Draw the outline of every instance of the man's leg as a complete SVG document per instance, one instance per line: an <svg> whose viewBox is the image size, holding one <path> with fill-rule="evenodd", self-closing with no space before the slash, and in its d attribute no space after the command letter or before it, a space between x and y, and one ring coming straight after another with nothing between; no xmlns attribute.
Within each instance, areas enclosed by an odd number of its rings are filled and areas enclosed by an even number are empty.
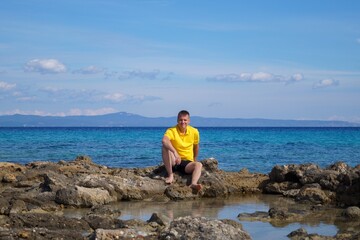
<svg viewBox="0 0 360 240"><path fill-rule="evenodd" d="M200 162L190 162L185 168L185 172L189 174L191 173L192 175L192 181L190 187L196 190L200 190L202 187L202 185L198 183L198 181L201 175L202 165Z"/></svg>
<svg viewBox="0 0 360 240"><path fill-rule="evenodd" d="M162 147L162 159L165 166L166 170L168 174L168 176L165 180L165 181L167 184L171 184L173 182L174 178L172 167L175 165L175 158L173 154L174 153L172 153L164 147Z"/></svg>

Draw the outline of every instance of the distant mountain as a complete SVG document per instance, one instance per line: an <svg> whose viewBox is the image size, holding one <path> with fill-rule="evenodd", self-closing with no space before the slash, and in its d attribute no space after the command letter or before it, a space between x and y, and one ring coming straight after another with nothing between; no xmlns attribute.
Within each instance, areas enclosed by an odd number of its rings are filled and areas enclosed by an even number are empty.
<svg viewBox="0 0 360 240"><path fill-rule="evenodd" d="M168 127L176 124L176 117L158 117L154 118L123 112L110 114L93 116L73 116L59 117L49 116L21 115L17 114L13 115L6 115L0 116L0 127ZM360 127L360 124L342 121L330 121L308 120L283 120L265 119L219 118L208 118L196 116L191 116L191 125L198 127Z"/></svg>

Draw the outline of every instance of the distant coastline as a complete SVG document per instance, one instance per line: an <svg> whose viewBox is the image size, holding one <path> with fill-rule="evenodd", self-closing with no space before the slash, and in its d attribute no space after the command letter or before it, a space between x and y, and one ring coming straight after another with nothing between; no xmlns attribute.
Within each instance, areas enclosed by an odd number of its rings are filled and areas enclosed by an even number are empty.
<svg viewBox="0 0 360 240"><path fill-rule="evenodd" d="M67 116L63 117L51 116L23 115L18 114L12 115L6 115L0 116L0 127L165 127L174 125L176 121L176 117L146 117L125 112L119 112L117 113L93 116ZM268 119L254 118L250 119L238 118L209 118L197 116L191 117L192 125L199 127L360 127L360 123L355 123L343 121L306 120L290 120Z"/></svg>

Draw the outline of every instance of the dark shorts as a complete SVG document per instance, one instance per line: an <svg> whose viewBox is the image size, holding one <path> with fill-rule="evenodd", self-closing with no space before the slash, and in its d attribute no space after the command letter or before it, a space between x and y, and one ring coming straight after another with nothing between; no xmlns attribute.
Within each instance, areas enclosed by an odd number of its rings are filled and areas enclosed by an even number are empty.
<svg viewBox="0 0 360 240"><path fill-rule="evenodd" d="M186 174L185 169L185 168L188 164L192 162L193 161L187 160L181 160L181 163L178 165L173 166L173 171L178 171L184 174Z"/></svg>

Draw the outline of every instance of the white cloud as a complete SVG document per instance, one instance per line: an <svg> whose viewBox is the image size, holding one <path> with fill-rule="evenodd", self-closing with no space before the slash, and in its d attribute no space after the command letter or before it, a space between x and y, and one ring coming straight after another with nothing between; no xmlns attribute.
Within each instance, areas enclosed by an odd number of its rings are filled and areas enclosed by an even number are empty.
<svg viewBox="0 0 360 240"><path fill-rule="evenodd" d="M40 93L45 93L49 99L50 98L52 102L92 102L97 101L102 98L103 94L102 92L97 90L79 89L70 89L60 88L50 87L46 87L39 90Z"/></svg>
<svg viewBox="0 0 360 240"><path fill-rule="evenodd" d="M26 96L28 97L20 97L16 98L16 100L22 102L26 102L33 101L37 99L37 97L33 96L29 97L31 96Z"/></svg>
<svg viewBox="0 0 360 240"><path fill-rule="evenodd" d="M105 95L104 95L103 99L118 103L121 102L126 102L139 103L147 101L161 100L160 99L159 97L143 95L128 95L120 93L113 93Z"/></svg>
<svg viewBox="0 0 360 240"><path fill-rule="evenodd" d="M121 80L132 79L136 78L137 79L148 79L152 80L156 79L160 75L160 71L158 70L148 71L148 72L140 70L133 70L131 71L125 71L120 74L119 79Z"/></svg>
<svg viewBox="0 0 360 240"><path fill-rule="evenodd" d="M27 115L50 116L76 116L85 115L90 116L101 115L118 112L118 111L112 108L101 108L97 109L71 109L67 112L61 112L53 113L37 110L32 110L26 111L17 109L9 111L1 112L0 111L0 115L12 115L16 114Z"/></svg>
<svg viewBox="0 0 360 240"><path fill-rule="evenodd" d="M113 71L105 69L100 69L104 74L105 79L116 78L120 80L140 80L138 79L145 80L158 80L167 81L172 79L172 78L175 74L172 72L161 72L160 70L156 69L148 71L140 70L132 70L119 72L117 71Z"/></svg>
<svg viewBox="0 0 360 240"><path fill-rule="evenodd" d="M303 75L299 73L293 74L292 76L288 76L276 75L270 73L264 72L258 72L254 73L250 73L230 74L222 74L207 78L208 81L221 82L263 82L261 83L270 82L283 82L288 84L289 83L298 82L302 80L303 80Z"/></svg>
<svg viewBox="0 0 360 240"><path fill-rule="evenodd" d="M73 71L73 73L84 74L95 74L100 73L104 71L104 69L96 67L97 66L90 65L92 66L85 67L81 69Z"/></svg>
<svg viewBox="0 0 360 240"><path fill-rule="evenodd" d="M330 79L324 79L322 80L321 80L313 85L313 88L325 88L333 86L337 86L339 85L339 81L338 80Z"/></svg>
<svg viewBox="0 0 360 240"><path fill-rule="evenodd" d="M118 112L115 109L111 108L101 108L99 109L72 109L65 115L70 116L78 116L82 115L91 116L102 115L112 113Z"/></svg>
<svg viewBox="0 0 360 240"><path fill-rule="evenodd" d="M159 97L154 96L140 95L133 95L135 96L130 96L128 99L129 102L136 103L141 103L147 101L152 101L161 100L161 98Z"/></svg>
<svg viewBox="0 0 360 240"><path fill-rule="evenodd" d="M50 116L52 115L43 111L35 110L26 111L17 109L15 109L13 110L2 112L0 112L0 115L12 115L16 114L27 115L33 115L46 116Z"/></svg>
<svg viewBox="0 0 360 240"><path fill-rule="evenodd" d="M40 93L46 93L42 95L43 98L50 98L52 102L88 102L92 103L96 102L117 103L123 102L130 103L142 103L140 102L159 100L160 98L155 96L141 95L133 95L117 92L112 93L104 92L96 90L78 89L62 89L51 87L47 87L40 90ZM42 96L39 93L39 99Z"/></svg>
<svg viewBox="0 0 360 240"><path fill-rule="evenodd" d="M59 73L66 72L66 70L67 70L65 65L59 61L55 59L33 59L26 63L24 67L24 70L28 72L38 72L43 74L50 73Z"/></svg>
<svg viewBox="0 0 360 240"><path fill-rule="evenodd" d="M0 90L10 90L16 87L16 84L13 84L5 82L0 81Z"/></svg>
<svg viewBox="0 0 360 240"><path fill-rule="evenodd" d="M117 77L115 76L119 73L115 71L105 71L104 73L105 79L109 79L115 77Z"/></svg>
<svg viewBox="0 0 360 240"><path fill-rule="evenodd" d="M104 96L104 99L109 100L115 102L120 102L126 100L127 97L124 94L120 93L110 93L112 94L108 94Z"/></svg>
<svg viewBox="0 0 360 240"><path fill-rule="evenodd" d="M346 121L356 123L360 123L360 116L347 116L349 117L335 115L333 116L332 116L325 120L336 121Z"/></svg>

